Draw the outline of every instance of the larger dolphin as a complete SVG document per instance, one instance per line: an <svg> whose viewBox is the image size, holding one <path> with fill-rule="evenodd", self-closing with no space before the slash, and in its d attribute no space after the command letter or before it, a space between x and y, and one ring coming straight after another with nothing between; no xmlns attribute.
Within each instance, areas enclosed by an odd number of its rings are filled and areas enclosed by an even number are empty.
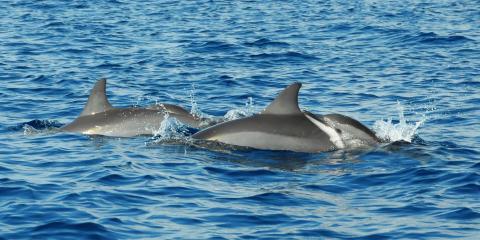
<svg viewBox="0 0 480 240"><path fill-rule="evenodd" d="M377 144L379 141L373 132L356 120L346 116L338 114L320 115L315 115L308 112L302 112L298 105L298 95L301 83L294 83L281 92L277 98L261 113L248 117L226 122L216 125L195 133L192 137L194 139L217 141L223 143L234 145L266 150L284 150L300 152L321 152L344 148Z"/></svg>
<svg viewBox="0 0 480 240"><path fill-rule="evenodd" d="M61 131L82 133L89 135L100 135L116 137L128 137L142 135L151 135L160 128L162 122L167 115L174 118L187 125L197 128L202 125L202 119L194 116L181 107L169 104L161 104L152 106L145 108L134 107L126 108L114 108L107 99L106 92L106 79L100 79L93 88L86 104L79 117L69 124L61 128Z"/></svg>

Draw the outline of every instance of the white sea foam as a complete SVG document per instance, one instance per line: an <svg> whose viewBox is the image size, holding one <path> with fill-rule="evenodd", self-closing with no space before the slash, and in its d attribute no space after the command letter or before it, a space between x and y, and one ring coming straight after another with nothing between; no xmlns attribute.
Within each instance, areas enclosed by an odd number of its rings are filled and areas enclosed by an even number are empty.
<svg viewBox="0 0 480 240"><path fill-rule="evenodd" d="M404 115L404 107L397 101L398 123L394 123L390 117L386 120L379 120L374 123L373 129L378 137L383 140L389 142L401 141L412 142L413 138L418 132L419 127L428 119L424 113L419 120L412 122L407 120Z"/></svg>
<svg viewBox="0 0 480 240"><path fill-rule="evenodd" d="M334 128L323 123L311 117L307 114L304 114L307 118L324 132L329 136L331 142L339 149L345 148L345 145L341 136Z"/></svg>

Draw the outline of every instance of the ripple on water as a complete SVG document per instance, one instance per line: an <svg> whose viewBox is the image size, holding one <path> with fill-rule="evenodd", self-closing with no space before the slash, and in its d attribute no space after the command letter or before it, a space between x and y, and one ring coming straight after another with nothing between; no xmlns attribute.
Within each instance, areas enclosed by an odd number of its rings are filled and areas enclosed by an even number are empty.
<svg viewBox="0 0 480 240"><path fill-rule="evenodd" d="M476 169L480 170L480 162L476 163L471 166L472 169Z"/></svg>
<svg viewBox="0 0 480 240"><path fill-rule="evenodd" d="M262 206L262 205L283 206L291 206L293 207L298 206L301 204L307 205L308 204L319 206L333 206L334 204L324 201L316 200L312 200L307 197L302 197L294 195L290 193L270 192L258 194L252 196L231 198L217 198L221 201L230 203L234 202L243 203L249 203Z"/></svg>
<svg viewBox="0 0 480 240"><path fill-rule="evenodd" d="M433 214L440 211L440 209L434 205L429 203L421 202L417 202L394 208L390 207L384 207L374 210L374 212L383 213L396 216L398 217L402 217L414 215L426 215Z"/></svg>
<svg viewBox="0 0 480 240"><path fill-rule="evenodd" d="M214 196L210 191L187 187L150 187L152 188L144 189L133 190L127 191L133 194L144 196L148 196L152 197L159 196L164 196L169 197L189 199L202 198L210 198Z"/></svg>
<svg viewBox="0 0 480 240"><path fill-rule="evenodd" d="M450 45L453 44L464 43L472 40L464 36L454 36L456 35L450 36L439 36L439 35L432 32L427 32L429 33L421 33L417 36L415 37L417 41L421 42L419 43L432 44Z"/></svg>
<svg viewBox="0 0 480 240"><path fill-rule="evenodd" d="M437 34L433 32L420 32L418 33L399 33L391 36L391 41L396 45L404 46L408 45L416 47L420 46L439 45L437 46L451 47L468 43L475 41L467 37L459 35L443 36Z"/></svg>
<svg viewBox="0 0 480 240"><path fill-rule="evenodd" d="M272 171L262 169L248 170L230 170L223 168L212 167L208 166L210 167L204 167L204 169L214 176L218 176L229 179L235 179L239 181L252 180L252 178L257 177L267 178L272 177L278 176L278 174Z"/></svg>
<svg viewBox="0 0 480 240"><path fill-rule="evenodd" d="M298 52L290 51L287 52L277 53L267 53L253 54L249 56L253 59L257 59L273 61L298 62L310 60L314 60L318 59L316 57L311 55Z"/></svg>
<svg viewBox="0 0 480 240"><path fill-rule="evenodd" d="M346 193L352 190L348 187L344 187L339 185L316 185L311 184L307 185L304 185L303 187L308 190L319 191L317 190L323 191L329 193L335 194L339 194Z"/></svg>
<svg viewBox="0 0 480 240"><path fill-rule="evenodd" d="M457 220L463 221L468 220L472 220L479 219L480 217L480 213L477 212L470 208L466 207L461 207L443 214L438 215L438 217L446 219Z"/></svg>
<svg viewBox="0 0 480 240"><path fill-rule="evenodd" d="M480 185L475 183L470 183L455 187L453 187L448 189L448 192L456 194L471 194L476 196L480 198Z"/></svg>
<svg viewBox="0 0 480 240"><path fill-rule="evenodd" d="M437 170L425 168L407 168L394 172L375 174L364 175L352 178L352 184L357 184L362 187L366 187L384 185L389 185L398 184L406 186L414 184L418 187L418 185L427 185L440 182L446 180L441 177L445 176L446 172L441 170Z"/></svg>
<svg viewBox="0 0 480 240"><path fill-rule="evenodd" d="M224 228L240 228L252 226L273 225L278 225L289 222L291 219L290 217L284 214L225 214L219 215L209 216L205 217L206 220L217 225L218 226ZM228 218L228 222L226 221Z"/></svg>
<svg viewBox="0 0 480 240"><path fill-rule="evenodd" d="M147 182L145 181L150 181L157 178L150 175L138 176L134 176L128 177L123 175L117 174L109 174L98 179L97 181L105 185L114 186L120 186L124 185L139 184Z"/></svg>
<svg viewBox="0 0 480 240"><path fill-rule="evenodd" d="M64 222L60 221L56 221L41 225L32 228L30 233L31 237L39 239L52 238L62 238L69 237L67 238L86 239L115 239L113 233L103 226L99 224L93 222L71 223Z"/></svg>
<svg viewBox="0 0 480 240"><path fill-rule="evenodd" d="M313 229L305 229L299 230L300 235L306 237L310 237L315 238L322 237L328 238L345 239L353 237L348 235L347 235L337 232L336 231L322 228L317 228Z"/></svg>
<svg viewBox="0 0 480 240"><path fill-rule="evenodd" d="M240 49L240 46L230 43L222 41L207 41L209 42L199 43L192 43L187 47L190 48L196 52L202 53L229 52L235 51Z"/></svg>
<svg viewBox="0 0 480 240"><path fill-rule="evenodd" d="M4 173L8 172L12 172L13 170L7 167L1 166L0 167L0 172L6 172ZM1 178L0 180L1 182Z"/></svg>
<svg viewBox="0 0 480 240"><path fill-rule="evenodd" d="M14 200L27 199L31 200L35 199L36 193L32 190L26 187L15 187L11 186L13 187L0 187L0 198L4 200Z"/></svg>
<svg viewBox="0 0 480 240"><path fill-rule="evenodd" d="M245 42L244 45L250 47L254 47L263 48L272 47L285 48L290 46L291 45L286 42L278 41L273 41L267 38L260 38L260 39L250 42Z"/></svg>

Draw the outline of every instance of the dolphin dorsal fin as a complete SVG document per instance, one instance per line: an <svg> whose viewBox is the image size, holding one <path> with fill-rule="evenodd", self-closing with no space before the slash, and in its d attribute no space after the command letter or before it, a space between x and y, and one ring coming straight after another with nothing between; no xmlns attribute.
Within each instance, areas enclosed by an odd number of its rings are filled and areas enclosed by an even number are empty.
<svg viewBox="0 0 480 240"><path fill-rule="evenodd" d="M298 105L298 96L299 90L302 84L297 82L292 84L283 90L276 98L261 114L295 114L302 113Z"/></svg>
<svg viewBox="0 0 480 240"><path fill-rule="evenodd" d="M97 81L97 82L91 91L90 95L86 104L80 116L90 115L101 112L104 112L113 108L111 104L109 102L106 95L106 80L107 79L103 78Z"/></svg>

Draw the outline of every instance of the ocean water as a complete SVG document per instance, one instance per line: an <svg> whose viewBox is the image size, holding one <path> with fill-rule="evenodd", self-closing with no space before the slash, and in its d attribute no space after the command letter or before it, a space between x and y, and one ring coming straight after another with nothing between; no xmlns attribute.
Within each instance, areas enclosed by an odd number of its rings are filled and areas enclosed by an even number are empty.
<svg viewBox="0 0 480 240"><path fill-rule="evenodd" d="M480 234L480 7L478 1L272 1L127 1L123 0L77 1L46 0L38 1L13 0L1 2L0 16L0 239L391 239L477 239ZM154 137L110 138L58 132L57 128L73 120L81 112L93 83L102 76L109 79L107 91L113 106L143 106L157 102L178 104L204 116L233 119L259 112L286 86L295 81L304 83L300 93L300 107L316 113L341 113L358 119L390 143L370 149L337 151L315 154L237 149L205 148L186 144L192 131L170 119L165 122Z"/></svg>

